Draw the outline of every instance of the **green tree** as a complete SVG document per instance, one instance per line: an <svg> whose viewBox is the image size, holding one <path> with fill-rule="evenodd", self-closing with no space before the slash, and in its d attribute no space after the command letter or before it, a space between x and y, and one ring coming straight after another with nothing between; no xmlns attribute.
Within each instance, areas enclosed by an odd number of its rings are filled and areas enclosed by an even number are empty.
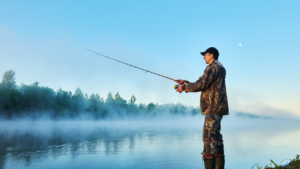
<svg viewBox="0 0 300 169"><path fill-rule="evenodd" d="M23 110L27 111L32 113L44 110L51 110L54 106L55 102L54 101L55 93L52 89L47 87L43 87L37 86L38 82L35 83L31 85L26 85L22 84L20 87L20 90L23 94L22 104Z"/></svg>
<svg viewBox="0 0 300 169"><path fill-rule="evenodd" d="M182 114L186 114L186 108L187 110L186 106L182 105L184 104L179 103L178 102L176 106L178 107L178 113Z"/></svg>
<svg viewBox="0 0 300 169"><path fill-rule="evenodd" d="M115 95L115 100L117 100L121 98L121 96L120 96L118 91Z"/></svg>
<svg viewBox="0 0 300 169"><path fill-rule="evenodd" d="M78 114L81 111L85 109L84 100L84 95L80 88L77 88L73 96L72 95L73 109L74 113ZM73 116L76 114L72 115Z"/></svg>
<svg viewBox="0 0 300 169"><path fill-rule="evenodd" d="M55 103L54 100L55 94L56 94L54 90L50 88L46 87L39 87L41 99L42 100L41 103L41 109L44 110L49 110L53 109Z"/></svg>
<svg viewBox="0 0 300 169"><path fill-rule="evenodd" d="M132 95L130 100L129 103L131 106L135 104L136 98L134 95Z"/></svg>
<svg viewBox="0 0 300 169"><path fill-rule="evenodd" d="M54 96L55 107L54 105L55 112L55 116L66 116L69 114L67 114L72 108L72 93L71 91L67 92L68 91L62 91L64 90L60 89L56 92L55 98Z"/></svg>
<svg viewBox="0 0 300 169"><path fill-rule="evenodd" d="M145 108L142 103L140 103L138 108L139 110L143 110Z"/></svg>
<svg viewBox="0 0 300 169"><path fill-rule="evenodd" d="M138 109L136 105L135 106L136 97L133 95L132 94L130 101L129 99L128 104L130 111L127 113L132 114L133 114L137 115L138 111Z"/></svg>
<svg viewBox="0 0 300 169"><path fill-rule="evenodd" d="M15 77L13 76L15 76L15 72L12 70L8 70L10 71L6 71L3 76L2 82L1 82L4 88L9 89L15 89L16 87Z"/></svg>
<svg viewBox="0 0 300 169"><path fill-rule="evenodd" d="M127 102L128 101L124 100L120 95L118 91L115 95L115 101L117 105L118 106L122 108L126 108L127 106Z"/></svg>
<svg viewBox="0 0 300 169"><path fill-rule="evenodd" d="M109 93L105 102L108 106L113 106L114 104L114 100L111 93L109 91Z"/></svg>
<svg viewBox="0 0 300 169"><path fill-rule="evenodd" d="M35 82L34 81L33 86L38 86L39 84L39 82Z"/></svg>
<svg viewBox="0 0 300 169"><path fill-rule="evenodd" d="M186 114L186 108L187 110L186 106L182 105L184 104L178 103L173 107L175 108L171 109L171 112L175 114Z"/></svg>
<svg viewBox="0 0 300 169"><path fill-rule="evenodd" d="M176 104L173 111L174 114L178 114L178 106Z"/></svg>
<svg viewBox="0 0 300 169"><path fill-rule="evenodd" d="M22 93L18 91L15 89L10 89L3 91L2 89L0 92L0 112L3 116L4 115L9 118L15 115L19 115L20 114L16 114L22 110L22 104L21 106L22 100Z"/></svg>
<svg viewBox="0 0 300 169"><path fill-rule="evenodd" d="M149 112L153 111L155 108L155 106L152 102L148 104L147 109Z"/></svg>
<svg viewBox="0 0 300 169"><path fill-rule="evenodd" d="M195 108L197 109L193 108L192 113L193 117L194 116L201 113L200 108Z"/></svg>
<svg viewBox="0 0 300 169"><path fill-rule="evenodd" d="M94 92L89 98L89 106L88 111L91 112L92 116L97 119L101 117L104 117L106 115L105 112L106 111L102 111L104 102L103 101L98 94L94 94Z"/></svg>

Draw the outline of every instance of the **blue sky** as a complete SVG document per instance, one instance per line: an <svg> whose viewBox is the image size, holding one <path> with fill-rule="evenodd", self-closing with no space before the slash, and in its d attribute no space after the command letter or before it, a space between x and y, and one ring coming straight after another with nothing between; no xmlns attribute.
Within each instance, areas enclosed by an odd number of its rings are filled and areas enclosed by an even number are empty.
<svg viewBox="0 0 300 169"><path fill-rule="evenodd" d="M268 0L260 1L256 0L200 1L66 1L28 1L0 1L0 74L11 69L16 71L16 78L17 84L30 84L36 81L40 82L40 86L47 86L56 90L60 88L74 92L77 87L81 88L83 92L90 94L94 92L105 98L109 92L115 93L120 92L120 96L128 100L133 93L137 98L137 103L176 103L180 102L187 105L199 106L200 93L177 94L173 88L174 82L148 73L143 72L93 54L84 49L87 48L134 65L177 79L184 79L194 82L201 76L206 65L199 53L212 46L216 47L220 53L220 60L228 71L226 81L230 110L287 117L293 115L300 116L299 89L300 34L299 10L300 0L283 1L279 0Z"/></svg>

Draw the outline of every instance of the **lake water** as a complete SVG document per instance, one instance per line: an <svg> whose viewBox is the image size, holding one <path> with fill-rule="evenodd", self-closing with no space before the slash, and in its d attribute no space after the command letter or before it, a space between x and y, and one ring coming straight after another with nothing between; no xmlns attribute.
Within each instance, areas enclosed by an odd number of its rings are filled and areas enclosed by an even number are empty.
<svg viewBox="0 0 300 169"><path fill-rule="evenodd" d="M113 169L126 168L161 169L172 168L176 169L203 168L201 152L203 147L202 136L203 116L191 117L185 117L173 119L157 120L89 121L60 121L56 122L44 120L42 121L28 121L24 120L6 121L0 121L0 168L12 168L16 169L27 168L46 168L53 169L68 168L72 169L79 168L94 168ZM255 164L262 166L269 165L271 159L278 163L286 164L289 161L284 159L291 159L300 153L300 125L299 121L291 120L269 119L250 119L233 116L225 116L222 121L222 127L221 131L224 140L226 164L225 169L246 169L250 168Z"/></svg>

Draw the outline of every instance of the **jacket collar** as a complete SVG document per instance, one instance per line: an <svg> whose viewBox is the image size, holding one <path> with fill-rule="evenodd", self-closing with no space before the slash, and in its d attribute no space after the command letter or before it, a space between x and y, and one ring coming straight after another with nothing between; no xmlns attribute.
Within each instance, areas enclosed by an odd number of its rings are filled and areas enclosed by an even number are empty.
<svg viewBox="0 0 300 169"><path fill-rule="evenodd" d="M214 64L214 62L218 61L216 60L214 60L205 67L207 68Z"/></svg>
<svg viewBox="0 0 300 169"><path fill-rule="evenodd" d="M213 65L217 65L216 64L222 67L224 67L221 62L217 61L219 60L215 60L213 61L209 64L206 66L206 69Z"/></svg>

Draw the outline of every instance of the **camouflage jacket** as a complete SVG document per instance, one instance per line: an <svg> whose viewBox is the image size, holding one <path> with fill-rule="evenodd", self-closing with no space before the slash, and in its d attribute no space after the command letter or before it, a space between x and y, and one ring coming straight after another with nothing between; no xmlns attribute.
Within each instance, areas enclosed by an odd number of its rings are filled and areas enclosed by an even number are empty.
<svg viewBox="0 0 300 169"><path fill-rule="evenodd" d="M197 92L202 91L200 101L200 107L202 114L226 115L228 115L229 111L227 97L225 81L226 71L222 64L219 61L215 60L207 66L205 70L203 75L194 83L189 83L185 85L184 90L184 91L189 92Z"/></svg>

